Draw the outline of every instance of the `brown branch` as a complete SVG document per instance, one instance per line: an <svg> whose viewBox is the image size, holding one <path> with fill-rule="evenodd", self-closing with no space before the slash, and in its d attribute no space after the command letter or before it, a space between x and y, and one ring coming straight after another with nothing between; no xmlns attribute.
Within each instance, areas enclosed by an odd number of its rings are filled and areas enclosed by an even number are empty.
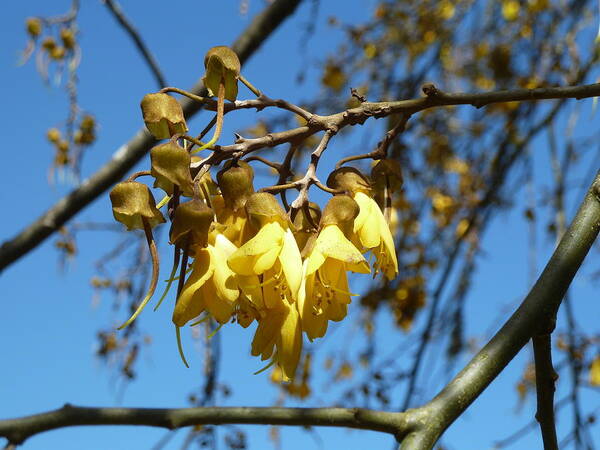
<svg viewBox="0 0 600 450"><path fill-rule="evenodd" d="M398 135L404 131L407 123L410 116L407 114L403 114L401 118L395 126L387 132L382 140L378 144L375 150L371 151L371 152L359 155L354 155L343 158L335 164L336 169L348 162L364 159L372 159L376 160L386 158L389 146Z"/></svg>
<svg viewBox="0 0 600 450"><path fill-rule="evenodd" d="M37 246L115 183L122 179L135 164L144 157L156 141L144 130L139 130L132 139L117 150L111 160L74 190L51 207L32 223L0 246L0 271ZM255 18L231 47L238 55L242 63L246 61L284 20L294 12L301 0L276 0ZM191 101L183 101L182 106L186 117L190 117L200 110L202 105ZM200 80L190 91L204 97L207 93Z"/></svg>
<svg viewBox="0 0 600 450"><path fill-rule="evenodd" d="M503 370L506 366L532 337L544 331L544 324L555 315L571 282L600 231L600 172L598 172L570 227L564 234L557 248L536 283L520 306L496 334L434 399L419 409L424 414L419 424L402 442L402 450L431 449L446 428L451 425Z"/></svg>
<svg viewBox="0 0 600 450"><path fill-rule="evenodd" d="M140 34L126 17L117 1L111 0L103 0L108 9L130 37L146 62L160 89L161 88L167 85L166 80L155 58L152 54L147 46L142 39Z"/></svg>
<svg viewBox="0 0 600 450"><path fill-rule="evenodd" d="M532 338L533 344L535 364L536 389L537 399L537 409L535 417L539 424L544 444L544 450L558 450L558 444L555 423L554 404L555 382L558 377L553 367L551 351L551 334L552 330L545 330ZM551 328L554 328L553 323Z"/></svg>
<svg viewBox="0 0 600 450"><path fill-rule="evenodd" d="M387 412L356 408L352 409L342 408L293 408L271 407L209 407L172 409L144 408L105 408L81 407L65 404L62 408L48 412L19 418L0 421L0 436L8 439L9 443L15 445L22 444L27 438L43 432L66 427L88 425L128 425L162 427L170 430L189 426L207 424L256 424L343 427L378 431L392 434L399 438L407 431L412 421L408 414Z"/></svg>
<svg viewBox="0 0 600 450"><path fill-rule="evenodd" d="M235 144L224 146L214 146L218 150L231 155L243 155L263 148L267 148L294 141L300 141L319 132L332 129L338 131L347 126L362 124L369 118L381 118L396 114L402 114L405 122L414 114L430 108L448 106L469 105L479 108L490 104L517 101L533 101L545 99L580 99L600 96L600 83L586 85L550 88L509 90L481 93L445 93L436 89L435 94L424 98L384 102L366 102L357 107L327 116L311 115L307 125L279 132L273 133L257 138L239 138ZM240 103L256 108L261 102L260 98L227 104L229 108L234 108ZM196 163L191 167L197 167L200 163Z"/></svg>

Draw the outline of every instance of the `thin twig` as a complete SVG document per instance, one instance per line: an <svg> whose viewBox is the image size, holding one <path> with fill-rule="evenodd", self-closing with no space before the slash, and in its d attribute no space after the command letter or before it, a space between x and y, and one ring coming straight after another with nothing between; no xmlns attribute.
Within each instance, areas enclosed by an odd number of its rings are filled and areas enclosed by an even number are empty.
<svg viewBox="0 0 600 450"><path fill-rule="evenodd" d="M553 368L551 350L551 333L554 326L554 317L549 321L552 322L548 329L537 335L532 337L534 353L536 385L537 403L536 419L539 423L544 444L544 450L558 450L558 443L555 424L554 403L555 382L558 377Z"/></svg>
<svg viewBox="0 0 600 450"><path fill-rule="evenodd" d="M146 62L160 89L168 84L159 66L157 61L141 37L140 33L135 28L125 15L118 2L113 0L103 0L108 9L130 37Z"/></svg>

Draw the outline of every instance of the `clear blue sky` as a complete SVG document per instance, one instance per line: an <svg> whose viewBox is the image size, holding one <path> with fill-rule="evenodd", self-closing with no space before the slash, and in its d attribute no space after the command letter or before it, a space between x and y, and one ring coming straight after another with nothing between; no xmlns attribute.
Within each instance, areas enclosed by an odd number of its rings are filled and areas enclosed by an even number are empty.
<svg viewBox="0 0 600 450"><path fill-rule="evenodd" d="M93 262L115 239L109 232L80 233L77 258L64 273L59 270L53 237L0 275L0 358L0 418L9 418L53 409L66 402L91 406L110 406L118 404L113 373L95 358L94 347L96 330L123 318L114 314L108 293L97 306L92 305L92 291L88 281L94 273ZM0 23L0 82L3 87L0 126L3 143L3 170L0 200L5 209L0 224L0 239L7 239L72 188L68 184L47 185L46 172L54 153L44 138L47 127L60 125L66 113L66 98L62 89L44 86L32 63L17 68L18 53L25 45L24 20L27 16L60 14L69 8L69 0L51 2L39 1L6 3ZM89 175L142 125L138 105L141 97L157 87L132 44L99 1L83 2L79 20L83 58L80 70L80 104L94 114L100 124L98 141L86 156L82 174ZM187 89L202 75L202 55L211 46L231 43L265 2L252 0L248 16L239 15L239 1L201 2L171 0L168 9L177 13L169 16L164 2L123 2L125 11L146 39L164 71L169 84ZM298 53L310 5L307 1L263 46L244 68L244 75L271 96L299 101L318 86L319 71L309 70L306 83L299 88L294 80L301 65L316 66L345 36L327 27L326 18L335 13L342 21L356 22L373 13L375 1L355 1L352 8L339 8L347 2L321 2L315 38L310 39L305 57ZM497 219L485 235L484 252L467 305L469 320L468 334L479 336L498 327L498 317L505 317L529 287L528 242L521 207ZM185 369L177 356L168 307L156 313L147 310L141 317L141 329L153 335L153 343L137 366L138 378L127 387L121 404L125 406L186 407L185 396L202 382L201 355L188 335L185 342L192 368ZM527 347L445 436L444 444L457 449L482 449L534 418L531 399L517 412L515 385L530 354ZM279 392L264 375L251 375L262 365L248 354L252 330L226 327L221 332L223 358L221 376L234 392L222 405L272 405ZM26 443L24 449L148 449L166 433L162 430L130 427L79 427L38 435ZM390 448L390 437L372 432L320 429L313 434L291 427L281 435L284 449L327 448ZM574 297L580 323L590 329L597 324L600 306L589 277L579 276L574 284ZM77 221L112 221L108 197L104 195L80 214ZM340 324L321 345L343 352L345 337L354 331L352 319ZM539 193L552 173L543 157L545 141L540 139L534 146ZM246 427L251 448L271 448L267 427ZM252 122L251 112L229 116L224 137ZM401 341L404 335L392 329L383 310L377 332ZM335 384L305 406L326 406L339 390ZM591 101L581 102L578 130L592 123ZM539 238L538 273L553 247L550 239ZM437 370L426 389L431 393L452 374ZM322 360L316 360L315 388L330 385L329 376L321 374ZM513 448L540 448L536 432ZM583 390L586 404L598 404L597 393ZM370 121L374 144L381 134L381 125ZM558 421L560 437L570 426L570 419ZM190 123L197 130L208 120L202 115ZM186 432L181 431L168 448L177 448ZM524 205L525 191L517 193L515 203ZM563 397L567 381L559 386L558 398ZM142 162L139 169L148 167L148 160ZM409 352L397 358L412 357Z"/></svg>

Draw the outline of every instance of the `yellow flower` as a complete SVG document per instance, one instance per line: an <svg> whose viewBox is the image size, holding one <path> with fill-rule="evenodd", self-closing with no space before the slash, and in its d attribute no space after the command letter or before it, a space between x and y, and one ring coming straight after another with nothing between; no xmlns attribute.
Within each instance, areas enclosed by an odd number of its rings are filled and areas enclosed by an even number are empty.
<svg viewBox="0 0 600 450"><path fill-rule="evenodd" d="M228 254L234 246L222 235L216 235L214 246L210 244L205 248L198 249L195 254L192 273L184 285L176 304L172 319L175 325L180 327L206 310L221 324L226 323L232 316L236 302L239 296L239 283L234 274L226 263Z"/></svg>
<svg viewBox="0 0 600 450"><path fill-rule="evenodd" d="M284 219L285 215L272 195L264 193L252 195L246 205L248 214L260 228L257 234L231 255L228 260L229 267L236 273L244 276L263 275L262 283L264 307L269 308L275 308L286 302L292 302L296 300L302 279L302 259L295 238Z"/></svg>
<svg viewBox="0 0 600 450"><path fill-rule="evenodd" d="M374 266L376 273L380 271L390 280L394 278L398 272L398 265L393 238L389 226L386 221L382 212L375 200L363 192L359 191L354 194L353 198L359 205L360 211L354 222L354 231L362 245L366 248L371 250L377 260Z"/></svg>
<svg viewBox="0 0 600 450"><path fill-rule="evenodd" d="M261 228L255 237L250 240L229 257L228 262L230 268L238 274L246 276L255 275L263 275L263 295L266 308L274 308L285 300L294 301L297 297L301 282L302 263L300 253L293 235L290 229L284 229L280 223L276 221L267 224Z"/></svg>
<svg viewBox="0 0 600 450"><path fill-rule="evenodd" d="M302 348L302 333L299 315L295 304L289 304L283 302L275 308L265 310L265 316L257 320L259 324L253 340L251 352L253 356L261 356L262 361L272 358L272 362L278 364L283 374L283 381L289 381L293 379L297 368Z"/></svg>
<svg viewBox="0 0 600 450"><path fill-rule="evenodd" d="M303 286L300 291L298 306L302 321L302 327L310 340L324 336L327 328L328 320L339 321L347 315L347 306L351 301L346 272L369 273L370 269L368 263L360 252L345 236L336 223L325 226L319 234L312 249L305 260L303 273L304 277Z"/></svg>
<svg viewBox="0 0 600 450"><path fill-rule="evenodd" d="M218 224L222 225L222 233L234 244L239 247L249 240L252 236L254 230L248 220L246 212L244 208L240 208L236 210L229 208L225 205L224 198L220 195L212 197L211 201L216 215Z"/></svg>

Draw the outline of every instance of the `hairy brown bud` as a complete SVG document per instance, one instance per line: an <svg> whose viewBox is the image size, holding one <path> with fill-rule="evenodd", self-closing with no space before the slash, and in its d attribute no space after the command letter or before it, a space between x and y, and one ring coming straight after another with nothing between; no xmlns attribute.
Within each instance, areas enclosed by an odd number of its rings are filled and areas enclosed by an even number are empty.
<svg viewBox="0 0 600 450"><path fill-rule="evenodd" d="M287 225L289 221L285 212L275 197L269 193L263 192L261 193L255 193L249 197L245 205L246 212L252 224L258 229L270 222L277 221L283 225Z"/></svg>
<svg viewBox="0 0 600 450"><path fill-rule="evenodd" d="M46 134L46 137L50 143L56 144L60 141L61 137L61 132L56 128L49 128Z"/></svg>
<svg viewBox="0 0 600 450"><path fill-rule="evenodd" d="M144 229L142 218L145 218L150 226L153 227L166 221L156 206L155 200L149 188L144 184L134 181L125 181L117 184L110 193L113 213L115 219L127 226L128 230L139 229Z"/></svg>
<svg viewBox="0 0 600 450"><path fill-rule="evenodd" d="M294 219L293 224L295 229L294 236L298 245L298 248L301 250L305 247L311 236L316 235L315 225L318 225L321 219L321 211L319 205L313 202L309 202L308 209L310 215L310 219L307 217L305 208L301 208Z"/></svg>
<svg viewBox="0 0 600 450"><path fill-rule="evenodd" d="M70 50L74 48L76 44L75 33L73 29L69 28L62 28L60 31L60 35L63 45L66 49L70 49Z"/></svg>
<svg viewBox="0 0 600 450"><path fill-rule="evenodd" d="M158 187L164 190L168 195L172 195L174 190L174 185L177 185L182 193L187 196L193 196L193 190L190 168L191 158L189 152L174 142L167 142L167 143L153 147L150 152L151 160L151 174L155 179L154 187Z"/></svg>
<svg viewBox="0 0 600 450"><path fill-rule="evenodd" d="M328 225L336 225L347 235L352 229L354 219L359 215L359 206L354 199L347 195L336 195L330 199L324 209L320 224L320 229Z"/></svg>
<svg viewBox="0 0 600 450"><path fill-rule="evenodd" d="M218 46L210 49L205 55L204 64L206 71L203 82L208 91L210 96L215 96L218 92L219 85L222 79L225 87L225 98L230 101L236 101L238 90L237 81L240 74L241 65L237 54L230 48L226 46Z"/></svg>
<svg viewBox="0 0 600 450"><path fill-rule="evenodd" d="M141 107L144 121L146 126L152 135L157 139L167 139L176 134L184 133L188 130L181 106L175 98L163 93L146 94L141 102Z"/></svg>
<svg viewBox="0 0 600 450"><path fill-rule="evenodd" d="M401 166L397 160L389 159L382 159L372 168L371 177L377 189L382 189L387 183L390 189L394 191L398 190L403 185L403 180Z"/></svg>
<svg viewBox="0 0 600 450"><path fill-rule="evenodd" d="M369 180L356 168L348 166L343 166L333 171L329 176L327 180L327 184L331 189L342 190L353 194L357 192L363 192L369 194L371 186Z"/></svg>
<svg viewBox="0 0 600 450"><path fill-rule="evenodd" d="M254 192L254 188L253 184L254 174L253 169L244 161L235 161L230 160L224 166L222 170L217 173L217 182L220 188L226 207L234 211L236 211L244 206L247 200Z"/></svg>
<svg viewBox="0 0 600 450"><path fill-rule="evenodd" d="M26 20L26 28L27 32L32 38L36 38L37 37L41 34L42 28L42 24L39 18L31 17L27 19Z"/></svg>
<svg viewBox="0 0 600 450"><path fill-rule="evenodd" d="M192 247L198 247L203 248L207 246L208 240L208 234L214 215L212 209L207 206L202 200L194 199L193 200L180 204L175 211L170 232L170 243L182 246L186 244Z"/></svg>

